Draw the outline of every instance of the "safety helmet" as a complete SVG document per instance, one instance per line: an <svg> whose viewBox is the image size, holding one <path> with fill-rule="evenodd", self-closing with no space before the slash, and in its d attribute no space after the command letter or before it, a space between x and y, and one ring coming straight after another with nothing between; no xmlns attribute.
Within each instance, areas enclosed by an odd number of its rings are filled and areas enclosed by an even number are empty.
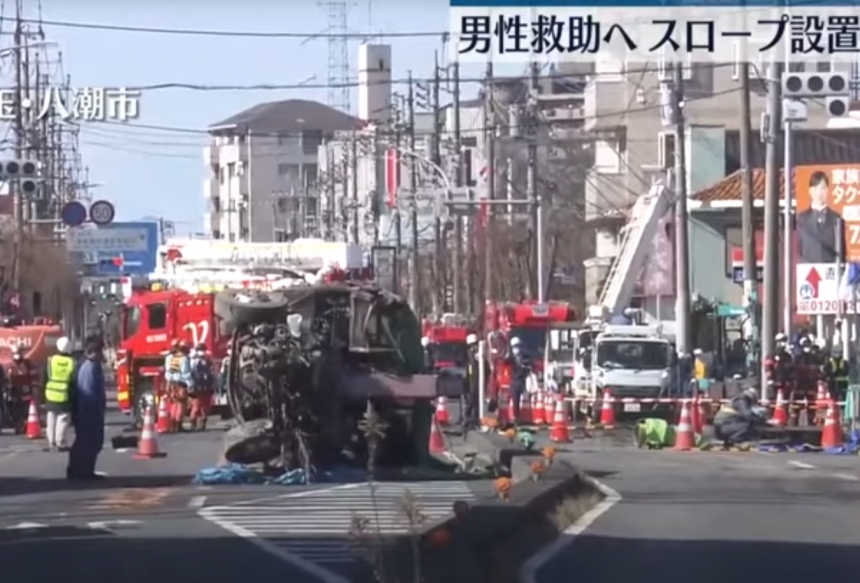
<svg viewBox="0 0 860 583"><path fill-rule="evenodd" d="M467 346L468 345L472 345L476 344L478 340L476 335L474 334L469 334L466 339Z"/></svg>
<svg viewBox="0 0 860 583"><path fill-rule="evenodd" d="M205 344L201 342L202 343L198 343L195 347L195 350L202 352L206 350L206 348Z"/></svg>
<svg viewBox="0 0 860 583"><path fill-rule="evenodd" d="M181 341L178 339L173 339L170 345L170 348L174 350L180 348L181 346Z"/></svg>
<svg viewBox="0 0 860 583"><path fill-rule="evenodd" d="M68 337L64 336L57 340L57 344L56 345L58 352L66 354L70 351L70 341Z"/></svg>
<svg viewBox="0 0 860 583"><path fill-rule="evenodd" d="M510 340L510 344L511 348L519 346L521 343L521 341L519 337L514 337Z"/></svg>
<svg viewBox="0 0 860 583"><path fill-rule="evenodd" d="M427 347L430 343L430 338L426 336L423 336L421 339L421 343L423 347Z"/></svg>
<svg viewBox="0 0 860 583"><path fill-rule="evenodd" d="M696 348L695 350L694 348L693 354L696 356L701 356L703 353L701 349L700 348Z"/></svg>
<svg viewBox="0 0 860 583"><path fill-rule="evenodd" d="M759 392L756 388L750 387L744 391L744 395L746 396L755 402L757 402L759 397Z"/></svg>
<svg viewBox="0 0 860 583"><path fill-rule="evenodd" d="M775 341L778 343L787 341L787 336L783 333L777 333L775 337Z"/></svg>

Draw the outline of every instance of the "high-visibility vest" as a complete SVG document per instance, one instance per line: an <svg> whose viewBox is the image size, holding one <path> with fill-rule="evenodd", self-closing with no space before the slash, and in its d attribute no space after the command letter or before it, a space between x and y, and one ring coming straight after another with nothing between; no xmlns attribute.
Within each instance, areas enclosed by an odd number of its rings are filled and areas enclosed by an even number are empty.
<svg viewBox="0 0 860 583"><path fill-rule="evenodd" d="M66 404L69 400L69 390L75 367L75 361L72 357L65 355L54 355L49 359L48 374L48 380L45 387L45 398L46 402L56 404Z"/></svg>
<svg viewBox="0 0 860 583"><path fill-rule="evenodd" d="M169 363L169 372L173 374L178 374L182 372L182 362L185 355L173 355Z"/></svg>

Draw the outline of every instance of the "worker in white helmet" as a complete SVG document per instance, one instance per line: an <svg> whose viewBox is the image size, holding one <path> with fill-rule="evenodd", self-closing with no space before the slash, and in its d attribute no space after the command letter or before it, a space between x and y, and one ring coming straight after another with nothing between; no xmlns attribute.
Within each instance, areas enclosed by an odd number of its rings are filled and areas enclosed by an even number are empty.
<svg viewBox="0 0 860 583"><path fill-rule="evenodd" d="M510 341L510 355L508 358L508 364L511 368L511 376L510 391L513 404L513 417L515 425L520 417L520 408L523 397L527 391L528 378L532 373L532 365L528 355L525 354L522 348L522 343L520 337L513 337Z"/></svg>
<svg viewBox="0 0 860 583"><path fill-rule="evenodd" d="M48 359L46 367L44 394L44 403L47 414L47 422L46 435L49 449L54 451L67 449L66 433L71 417L71 401L76 365L76 361L71 355L71 343L68 337L61 337L56 344L58 353Z"/></svg>

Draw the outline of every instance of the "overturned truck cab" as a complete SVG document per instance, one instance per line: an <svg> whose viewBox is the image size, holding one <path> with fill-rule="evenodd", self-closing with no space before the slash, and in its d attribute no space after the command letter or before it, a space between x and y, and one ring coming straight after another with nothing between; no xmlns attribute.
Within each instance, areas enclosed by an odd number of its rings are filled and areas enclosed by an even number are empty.
<svg viewBox="0 0 860 583"><path fill-rule="evenodd" d="M239 463L264 463L286 469L322 467L346 463L366 465L371 454L379 465L417 465L427 459L437 377L423 374L424 358L419 321L404 299L378 288L345 283L318 285L302 285L273 291L227 290L216 295L214 307L222 335L230 337L230 352L226 384L227 399L238 426L227 433L226 460ZM370 413L381 421L377 439L368 439L367 417Z"/></svg>

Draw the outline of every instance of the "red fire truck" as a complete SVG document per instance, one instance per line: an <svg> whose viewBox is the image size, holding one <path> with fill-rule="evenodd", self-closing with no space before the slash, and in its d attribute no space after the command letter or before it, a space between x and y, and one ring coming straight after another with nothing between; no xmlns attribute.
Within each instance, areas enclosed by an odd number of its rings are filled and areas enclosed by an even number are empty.
<svg viewBox="0 0 860 583"><path fill-rule="evenodd" d="M460 368L465 367L468 357L467 337L473 331L467 326L465 318L455 314L445 314L437 320L431 319L425 319L422 324L424 341L433 356L433 368L437 370L448 368Z"/></svg>
<svg viewBox="0 0 860 583"><path fill-rule="evenodd" d="M547 334L552 324L562 322L572 322L576 320L575 310L568 304L563 302L540 303L530 301L519 303L504 303L490 302L486 305L485 316L485 331L487 335L488 351L492 372L489 382L489 396L497 398L509 389L511 378L511 366L505 361L509 354L510 341L514 338L518 338L523 351L529 356L534 364L536 373L540 373L543 365ZM537 374L539 380L543 375Z"/></svg>

